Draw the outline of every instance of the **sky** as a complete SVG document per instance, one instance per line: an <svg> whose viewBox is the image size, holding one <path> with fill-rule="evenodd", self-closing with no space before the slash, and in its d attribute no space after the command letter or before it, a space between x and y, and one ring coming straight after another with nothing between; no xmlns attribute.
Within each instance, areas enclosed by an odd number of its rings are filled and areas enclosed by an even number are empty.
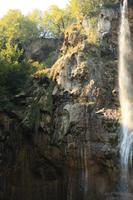
<svg viewBox="0 0 133 200"><path fill-rule="evenodd" d="M67 4L69 0L0 0L0 17L1 17L10 9L19 9L23 12L22 13L26 15L27 13L32 11L32 10L37 8L38 9L43 10L43 11L47 9L50 5L55 4L62 8Z"/></svg>

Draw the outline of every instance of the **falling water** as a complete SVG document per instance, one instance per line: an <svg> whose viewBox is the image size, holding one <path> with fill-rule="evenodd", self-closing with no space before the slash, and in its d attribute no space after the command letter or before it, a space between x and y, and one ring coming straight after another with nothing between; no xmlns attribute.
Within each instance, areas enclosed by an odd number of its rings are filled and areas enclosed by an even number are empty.
<svg viewBox="0 0 133 200"><path fill-rule="evenodd" d="M119 61L119 82L120 96L120 100L122 115L122 135L120 151L121 155L121 161L123 165L127 168L128 164L132 164L133 136L133 62L132 53L131 40L129 24L128 19L128 5L127 0L124 0L122 8L121 21L120 29L119 46L119 54L120 52Z"/></svg>

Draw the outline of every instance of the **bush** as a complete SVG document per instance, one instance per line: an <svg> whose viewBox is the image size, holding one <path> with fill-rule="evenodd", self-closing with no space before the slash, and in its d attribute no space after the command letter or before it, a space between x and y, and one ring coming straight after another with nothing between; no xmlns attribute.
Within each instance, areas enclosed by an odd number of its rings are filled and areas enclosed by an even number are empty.
<svg viewBox="0 0 133 200"><path fill-rule="evenodd" d="M3 92L4 91L10 95L13 95L21 91L24 87L25 83L30 75L35 69L32 65L25 61L26 62L18 63L9 63L5 61L0 61L0 87L3 88Z"/></svg>

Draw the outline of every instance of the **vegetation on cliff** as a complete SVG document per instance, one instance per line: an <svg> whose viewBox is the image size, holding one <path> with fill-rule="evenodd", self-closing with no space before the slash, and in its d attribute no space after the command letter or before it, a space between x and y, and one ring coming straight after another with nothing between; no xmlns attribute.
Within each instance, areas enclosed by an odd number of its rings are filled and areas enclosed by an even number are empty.
<svg viewBox="0 0 133 200"><path fill-rule="evenodd" d="M61 9L56 6L51 6L44 14L37 10L27 16L23 16L21 12L17 10L11 11L0 20L0 129L0 161L3 171L1 175L11 176L10 181L4 182L4 188L8 189L4 191L8 196L7 191L11 192L12 199L16 198L21 199L21 188L25 200L47 199L43 193L47 193L56 197L50 183L54 182L54 189L60 190L60 185L65 185L67 189L63 191L63 195L60 199L64 198L64 191L70 192L64 175L68 177L66 173L68 167L75 171L77 181L77 169L80 176L80 169L86 173L81 173L81 181L85 177L85 182L89 170L95 188L99 190L99 184L95 184L92 178L92 172L98 179L97 183L102 180L99 176L100 173L102 178L104 171L113 171L117 166L118 146L117 148L118 136L117 131L119 126L120 112L118 99L117 78L118 78L117 69L118 62L117 57L116 39L117 35L116 31L117 23L119 20L119 16L114 14L115 10L103 8L99 16L100 3L106 2L104 0L89 0L71 0L65 9ZM101 35L103 40L98 40L97 21L102 20L101 26L103 27ZM59 189L55 184L59 180L64 180L65 184L59 184ZM50 188L50 192L46 192L45 187ZM90 194L90 186L91 182L89 182L89 191L87 199ZM70 198L78 200L74 196L70 195ZM99 191L103 191L103 183ZM71 173L70 184L73 182ZM81 182L74 181L77 185ZM106 1L110 3L114 1ZM17 189L18 197L16 194Z"/></svg>
<svg viewBox="0 0 133 200"><path fill-rule="evenodd" d="M47 10L43 13L38 10L34 10L33 12L26 16L22 15L22 13L18 10L10 10L4 17L0 19L0 86L1 92L0 94L2 105L9 97L18 93L24 88L25 84L31 75L35 73L36 77L42 74L47 74L54 79L59 64L66 52L71 55L76 52L80 49L82 45L82 41L74 42L74 46L70 44L72 42L69 40L74 40L72 32L76 32L74 37L77 38L76 34L80 34L84 37L88 37L90 43L96 44L97 40L96 28L97 26L97 19L101 3L105 3L105 0L97 1L83 0L82 3L78 0L71 0L66 8L62 9L55 5L50 6ZM62 42L65 37L64 46L59 53L57 50L57 46L55 46L55 50L52 49L51 54L45 55L45 59L41 63L39 59L37 60L40 62L34 62L34 59L27 58L25 51L32 41L39 39L43 40L47 38L56 38L59 42L59 50L62 45ZM89 24L83 28L84 22ZM46 46L48 52L50 47L50 46ZM53 65L52 70L48 69ZM112 0L110 3L115 1Z"/></svg>

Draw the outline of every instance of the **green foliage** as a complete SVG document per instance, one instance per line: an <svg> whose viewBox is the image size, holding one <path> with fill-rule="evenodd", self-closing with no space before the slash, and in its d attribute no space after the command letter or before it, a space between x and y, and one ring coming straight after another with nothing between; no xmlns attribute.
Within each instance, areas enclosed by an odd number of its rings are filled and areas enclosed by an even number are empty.
<svg viewBox="0 0 133 200"><path fill-rule="evenodd" d="M72 15L73 15L77 18L79 18L81 16L92 17L98 14L100 8L102 4L111 4L115 3L115 0L81 0L83 1L77 0L70 0L69 5L68 7Z"/></svg>
<svg viewBox="0 0 133 200"><path fill-rule="evenodd" d="M35 21L28 16L23 16L19 10L10 10L4 17L0 19L0 87L2 92L1 94L10 96L11 94L15 94L21 90L24 86L24 84L29 76L35 68L29 62L24 59L23 45L31 40L31 39L39 37L40 33L40 31L38 27L37 21Z"/></svg>
<svg viewBox="0 0 133 200"><path fill-rule="evenodd" d="M21 91L22 87L23 88L26 81L30 75L34 70L33 66L27 62L18 63L14 63L14 64L4 61L0 61L0 87L2 88L3 94L6 93L10 95L11 94L15 94Z"/></svg>
<svg viewBox="0 0 133 200"><path fill-rule="evenodd" d="M21 12L18 10L11 10L1 19L0 20L0 46L4 47L4 46L7 41L10 43L17 43L19 42L23 44L24 43L32 39L37 38L39 37L40 33L41 30L38 27L38 22L37 20L33 20L33 16L23 16Z"/></svg>
<svg viewBox="0 0 133 200"><path fill-rule="evenodd" d="M13 45L7 41L7 43L5 43L5 48L2 49L1 47L0 55L0 59L4 61L5 60L10 63L13 63L18 62L20 57L22 56L23 52L21 49L20 51L17 44L15 44Z"/></svg>
<svg viewBox="0 0 133 200"><path fill-rule="evenodd" d="M62 33L64 33L66 27L70 24L71 24L72 20L72 19L69 15L66 10L62 9L61 9L57 6L56 5L52 5L52 7L51 5L47 11L46 10L43 17L43 21L46 29L52 37L57 37L61 36Z"/></svg>
<svg viewBox="0 0 133 200"><path fill-rule="evenodd" d="M45 63L33 63L27 60L24 55L24 47L30 43L30 41L43 37L47 36L52 37L58 37L62 36L67 29L67 27L71 25L79 20L81 20L85 17L89 17L89 21L92 26L88 33L89 37L89 42L96 43L95 25L96 27L96 17L99 11L99 9L102 3L113 4L116 0L70 0L68 5L64 10L55 5L50 6L47 10L43 13L38 10L33 10L28 16L24 16L19 10L10 10L4 17L0 19L0 88L1 92L0 95L0 99L3 99L5 102L5 97L16 94L16 93L21 91L30 75L34 72L40 70L36 76L39 76L43 74L48 74L54 79L59 69L60 63L62 62L62 58L58 59L58 53L57 55L53 49L51 52L44 62ZM78 48L79 50L81 45L77 46L69 50L69 54L77 51ZM46 69L46 66L50 68L53 64L52 70Z"/></svg>
<svg viewBox="0 0 133 200"><path fill-rule="evenodd" d="M76 19L80 17L82 15L81 10L81 2L78 0L70 0L69 4L68 5L68 9L69 11L71 16L75 17Z"/></svg>

